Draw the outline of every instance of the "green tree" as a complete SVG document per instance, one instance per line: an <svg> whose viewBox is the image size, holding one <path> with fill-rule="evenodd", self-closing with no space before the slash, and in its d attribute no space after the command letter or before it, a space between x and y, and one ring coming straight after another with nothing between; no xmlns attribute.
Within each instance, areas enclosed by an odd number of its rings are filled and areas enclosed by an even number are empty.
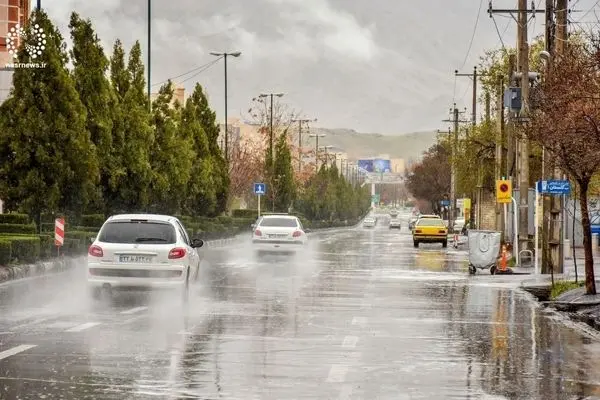
<svg viewBox="0 0 600 400"><path fill-rule="evenodd" d="M192 99L196 107L200 124L206 135L208 146L208 152L212 165L212 177L216 198L215 214L220 214L226 210L228 201L230 180L229 176L228 165L223 153L220 148L218 143L220 128L216 120L216 113L211 109L206 96L201 85L197 83L192 94Z"/></svg>
<svg viewBox="0 0 600 400"><path fill-rule="evenodd" d="M94 195L99 176L95 148L86 129L86 112L65 64L67 58L64 41L59 31L55 28L45 12L36 10L32 15L31 24L37 24L44 29L46 36L45 51L35 61L46 63L45 68L17 68L13 76L13 87L8 98L0 107L1 124L0 147L0 195L6 202L9 209L18 209L38 218L42 212L62 210L82 213ZM18 55L22 61L26 58L26 48L21 48ZM32 32L28 32L25 42L32 39Z"/></svg>
<svg viewBox="0 0 600 400"><path fill-rule="evenodd" d="M217 207L217 194L215 184L213 178L213 170L215 167L212 163L210 151L209 140L203 128L199 117L200 115L198 103L198 98L205 96L197 92L202 90L198 84L195 90L192 94L186 101L185 107L181 110L180 127L180 136L190 138L193 144L193 163L191 171L191 177L187 188L187 192L185 198L185 206L184 210L191 215L213 216L218 214Z"/></svg>
<svg viewBox="0 0 600 400"><path fill-rule="evenodd" d="M193 150L193 141L190 136L182 136L183 131L179 129L180 114L181 110L178 102L172 107L174 89L170 81L159 89L158 97L153 101L153 123L155 130L155 143L151 150L152 180L151 188L152 198L152 211L174 214L181 212L182 197L172 195L176 193L185 193L185 188L190 180L195 154Z"/></svg>
<svg viewBox="0 0 600 400"><path fill-rule="evenodd" d="M112 89L106 75L109 63L99 39L95 33L90 20L84 20L76 13L72 13L69 26L73 42L73 46L70 52L73 65L72 75L75 86L81 100L87 111L86 128L89 132L96 149L100 172L100 183L94 209L103 209L103 202L112 203L115 197L116 181L119 172L120 160L119 147L113 145L113 121L112 108L114 101Z"/></svg>
<svg viewBox="0 0 600 400"><path fill-rule="evenodd" d="M296 197L296 192L294 178L294 171L292 165L292 159L290 150L287 141L287 133L285 130L279 137L276 146L276 155L273 167L275 177L272 183L272 187L276 196L274 200L275 211L282 212L287 212L289 207L291 206Z"/></svg>
<svg viewBox="0 0 600 400"><path fill-rule="evenodd" d="M154 144L154 136L149 116L147 97L145 93L144 67L141 58L141 48L139 42L135 43L130 52L127 65L125 69L124 52L121 45L117 40L111 61L111 79L117 100L114 105L113 141L117 144L121 144L122 167L114 173L119 179L119 200L116 211L128 212L145 210L149 204L152 175L150 160L150 152Z"/></svg>

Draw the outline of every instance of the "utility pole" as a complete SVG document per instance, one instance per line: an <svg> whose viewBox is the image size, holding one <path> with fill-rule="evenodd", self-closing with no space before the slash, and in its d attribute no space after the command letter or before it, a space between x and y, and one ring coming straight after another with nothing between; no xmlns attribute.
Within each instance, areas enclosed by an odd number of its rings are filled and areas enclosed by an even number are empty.
<svg viewBox="0 0 600 400"><path fill-rule="evenodd" d="M519 250L525 250L529 248L528 212L529 194L529 145L527 137L522 137L519 142L519 195ZM519 14L518 23L519 39L518 57L519 68L521 75L521 91L522 99L519 117L523 122L527 120L529 112L529 62L528 27L527 0L519 0Z"/></svg>
<svg viewBox="0 0 600 400"><path fill-rule="evenodd" d="M151 93L151 0L147 0L147 43L148 47L147 58L148 58L147 63L147 69L148 73L147 80L147 89L148 105L150 112L152 108ZM38 0L38 10L41 3Z"/></svg>
<svg viewBox="0 0 600 400"><path fill-rule="evenodd" d="M263 93L259 95L259 98L263 98L270 97L270 114L269 123L270 127L269 140L269 150L271 158L271 165L272 173L274 176L274 160L275 158L273 148L273 139L274 135L273 126L273 100L274 96L278 97L282 97L285 93Z"/></svg>
<svg viewBox="0 0 600 400"><path fill-rule="evenodd" d="M564 212L562 202L562 196L550 196L550 225L548 230L549 236L548 244L550 260L548 267L553 269L554 273L562 273L564 268L563 233L563 228ZM567 47L568 33L567 27L568 21L568 0L556 0L556 7L555 11L556 23L555 28L556 36L556 40L553 47L555 51L550 53L550 65L552 65L553 61L563 56ZM557 167L556 163L552 163L552 174L554 179L563 179L563 172Z"/></svg>
<svg viewBox="0 0 600 400"><path fill-rule="evenodd" d="M315 151L315 172L318 172L319 168L318 166L319 144L319 137L324 137L327 135L323 134L315 133L317 134L312 134L308 135L311 137L315 137L316 138Z"/></svg>
<svg viewBox="0 0 600 400"><path fill-rule="evenodd" d="M496 181L502 178L502 166L504 155L504 130L505 126L504 115L504 79L502 75L498 76L496 98L496 107L497 117L496 121L497 125L496 129L495 152L495 170L494 177ZM505 224L503 210L503 205L499 203L496 203L496 230L502 232L505 230Z"/></svg>
<svg viewBox="0 0 600 400"><path fill-rule="evenodd" d="M302 143L303 145L302 138L302 124L305 123L307 124L311 122L315 122L317 121L316 117L315 119L292 119L292 122L298 122L298 171L301 172L302 166Z"/></svg>
<svg viewBox="0 0 600 400"><path fill-rule="evenodd" d="M475 132L477 121L477 83L478 76L484 76L480 74L478 75L477 67L475 66L472 73L469 74L465 73L461 73L457 70L455 70L455 77L470 77L472 80L472 108L471 123L472 127L471 131L473 136ZM477 201L477 210L480 210L477 214L477 223L475 224L479 229L480 221L480 214L481 188L478 181L477 195L476 193ZM465 217L471 222L471 226L473 226L473 222L475 222L474 214L475 209L471 207L471 215ZM478 169L479 176L481 173L481 168ZM467 141L469 139L467 135ZM470 196L473 197L473 194Z"/></svg>
<svg viewBox="0 0 600 400"><path fill-rule="evenodd" d="M536 10L534 1L531 9L527 9L527 0L518 0L518 9L493 9L491 0L489 4L488 13L492 19L493 14L510 14L517 22L518 33L517 38L517 70L521 77L521 109L519 115L519 120L526 121L529 110L529 66L527 29L529 14L538 14L545 13L545 9ZM518 167L517 179L520 193L519 210L513 210L520 213L520 226L514 228L519 230L519 249L522 250L528 249L529 245L528 225L528 218L529 166L529 151L527 139L517 140L517 150L515 157ZM514 135L512 131L514 127L510 120L511 115L509 113L509 128L507 134L508 149L507 166L507 177L512 175L512 153L511 149ZM509 69L509 86L512 84L514 63Z"/></svg>
<svg viewBox="0 0 600 400"><path fill-rule="evenodd" d="M448 228L449 232L453 233L456 205L456 160L455 158L457 154L459 131L459 122L470 122L468 121L463 121L459 120L459 111L456 107L456 103L454 103L452 111L453 119L449 120L443 120L443 122L448 122L453 123L454 133L451 144L451 171L450 194L450 203L448 219Z"/></svg>

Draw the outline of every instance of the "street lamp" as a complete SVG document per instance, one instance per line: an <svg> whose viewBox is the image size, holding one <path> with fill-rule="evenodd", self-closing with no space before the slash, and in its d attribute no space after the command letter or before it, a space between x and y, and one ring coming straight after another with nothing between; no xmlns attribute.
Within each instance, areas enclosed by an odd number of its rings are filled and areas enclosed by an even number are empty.
<svg viewBox="0 0 600 400"><path fill-rule="evenodd" d="M225 131L225 159L229 162L228 141L228 120L227 122L228 114L228 101L227 78L227 56L239 57L242 53L238 51L236 52L210 52L211 55L221 57L224 59L224 85L225 95L224 93L225 103L224 117L225 123L224 122Z"/></svg>
<svg viewBox="0 0 600 400"><path fill-rule="evenodd" d="M285 94L283 93L261 93L258 97L263 98L270 97L270 135L269 142L271 158L271 164L274 165L273 140L273 97L275 96L280 98Z"/></svg>

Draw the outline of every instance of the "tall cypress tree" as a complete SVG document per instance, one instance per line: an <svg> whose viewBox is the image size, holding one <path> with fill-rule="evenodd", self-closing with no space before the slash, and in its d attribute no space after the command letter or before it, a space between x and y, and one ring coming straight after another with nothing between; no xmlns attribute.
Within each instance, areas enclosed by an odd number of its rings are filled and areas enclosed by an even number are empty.
<svg viewBox="0 0 600 400"><path fill-rule="evenodd" d="M174 87L170 81L159 89L158 97L153 101L152 114L152 120L155 130L155 143L151 150L152 180L152 205L151 209L156 212L173 214L180 212L184 200L181 195L185 190L190 180L194 160L193 141L190 136L183 136L179 127L181 108L178 103L173 108Z"/></svg>
<svg viewBox="0 0 600 400"><path fill-rule="evenodd" d="M187 188L185 206L185 211L192 215L213 216L218 214L217 207L217 198L216 185L213 179L213 172L214 166L211 159L209 140L206 133L203 128L199 118L200 114L198 107L198 92L196 89L187 100L185 106L181 111L180 132L181 137L189 138L192 140L194 153L193 163L190 180Z"/></svg>
<svg viewBox="0 0 600 400"><path fill-rule="evenodd" d="M193 93L191 97L196 107L198 115L198 119L205 133L208 143L209 156L211 160L212 167L212 180L215 187L216 203L215 214L220 214L226 210L228 200L230 181L228 167L225 157L219 146L218 141L220 128L216 120L216 113L211 109L201 84L196 84Z"/></svg>
<svg viewBox="0 0 600 400"><path fill-rule="evenodd" d="M145 211L149 205L152 174L150 160L150 152L154 142L153 130L150 124L150 117L145 89L144 67L141 58L141 48L139 42L135 43L130 52L126 68L125 65L125 56L121 43L116 41L111 62L111 80L117 99L114 110L113 140L121 144L122 167L113 173L119 177L119 207L117 211L128 212Z"/></svg>
<svg viewBox="0 0 600 400"><path fill-rule="evenodd" d="M0 138L0 195L7 203L8 209L19 209L36 217L47 211L68 210L78 213L83 212L94 195L99 176L95 147L86 128L86 110L80 99L70 75L65 65L67 60L66 46L60 33L53 25L45 12L36 10L32 15L31 24L42 28L46 36L45 49L35 61L46 64L44 68L17 68L13 76L13 87L6 102L0 108L2 134ZM26 59L26 51L23 47L19 52L19 60ZM34 39L30 30L24 42L29 43Z"/></svg>
<svg viewBox="0 0 600 400"><path fill-rule="evenodd" d="M70 52L73 65L72 75L76 89L87 112L86 127L95 146L100 170L100 189L95 204L96 210L103 210L105 206L114 203L117 194L118 174L121 164L119 147L113 145L113 117L111 108L114 104L113 93L106 75L109 63L108 59L89 19L83 21L77 13L72 13L69 26L73 42L73 46Z"/></svg>
<svg viewBox="0 0 600 400"><path fill-rule="evenodd" d="M276 144L276 154L273 168L275 176L273 181L275 197L275 209L279 212L287 212L289 207L291 206L296 197L296 188L294 178L294 173L292 165L292 159L290 149L287 140L287 130L280 135Z"/></svg>

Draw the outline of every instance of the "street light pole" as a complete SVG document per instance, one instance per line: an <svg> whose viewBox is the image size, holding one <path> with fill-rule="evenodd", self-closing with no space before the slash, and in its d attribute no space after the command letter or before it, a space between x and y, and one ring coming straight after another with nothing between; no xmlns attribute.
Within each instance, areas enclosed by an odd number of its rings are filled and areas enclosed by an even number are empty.
<svg viewBox="0 0 600 400"><path fill-rule="evenodd" d="M37 10L40 11L41 9L41 0L37 0Z"/></svg>
<svg viewBox="0 0 600 400"><path fill-rule="evenodd" d="M147 58L147 71L148 69L147 86L148 105L150 112L152 108L151 93L151 0L147 0L147 29L148 27L147 36L147 43L148 47ZM38 0L38 4L39 4L41 0Z"/></svg>
<svg viewBox="0 0 600 400"><path fill-rule="evenodd" d="M210 52L210 54L214 56L221 57L224 59L224 101L225 105L224 114L224 152L226 161L229 161L229 153L228 149L229 145L228 130L228 84L227 61L227 56L239 57L242 53L238 51L236 52Z"/></svg>

